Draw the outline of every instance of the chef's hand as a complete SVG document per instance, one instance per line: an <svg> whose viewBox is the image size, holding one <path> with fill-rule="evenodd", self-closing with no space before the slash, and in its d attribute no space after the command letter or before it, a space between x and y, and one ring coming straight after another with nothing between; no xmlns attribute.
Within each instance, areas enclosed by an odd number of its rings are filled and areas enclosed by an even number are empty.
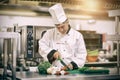
<svg viewBox="0 0 120 80"><path fill-rule="evenodd" d="M62 70L68 70L68 68L71 70L73 69L73 65L71 63L66 66L65 66L61 68ZM67 68L67 67L69 67Z"/></svg>
<svg viewBox="0 0 120 80"><path fill-rule="evenodd" d="M56 59L60 58L60 53L58 51L54 53L53 57Z"/></svg>

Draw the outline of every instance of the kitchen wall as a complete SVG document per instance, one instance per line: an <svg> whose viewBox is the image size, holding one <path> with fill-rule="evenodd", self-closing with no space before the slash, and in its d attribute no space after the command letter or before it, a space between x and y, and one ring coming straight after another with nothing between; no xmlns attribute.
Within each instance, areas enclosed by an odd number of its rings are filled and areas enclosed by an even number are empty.
<svg viewBox="0 0 120 80"><path fill-rule="evenodd" d="M97 33L106 34L115 34L115 21L107 20L93 20L77 19L69 19L70 21L71 26L75 29L80 30L89 30L93 31L94 29ZM0 27L5 27L3 28L8 27L12 27L15 25L13 24L18 24L18 26L32 25L41 26L41 27L43 26L45 27L46 25L46 29L48 27L53 27L54 25L53 21L52 21L51 17L45 16L35 17L31 17L15 16L6 16L0 15ZM108 42L103 43L103 48L107 48L106 45L106 44L109 45L107 44L111 45L111 49L113 48L112 45L113 46L111 41L106 41ZM120 29L119 27L119 31L120 33ZM0 43L1 45L1 40Z"/></svg>
<svg viewBox="0 0 120 80"><path fill-rule="evenodd" d="M95 20L89 21L91 20L87 20L83 19L85 20L77 19L70 19L70 24L71 24L73 28L77 29L86 30L94 30L98 33L102 33L113 34L115 33L115 21L105 20ZM13 24L18 24L18 26L29 25L45 26L54 26L53 22L52 21L51 17L44 17L46 16L42 17L44 16L40 17L30 17L14 16L2 16L1 14L0 19L0 27L12 27L15 25Z"/></svg>

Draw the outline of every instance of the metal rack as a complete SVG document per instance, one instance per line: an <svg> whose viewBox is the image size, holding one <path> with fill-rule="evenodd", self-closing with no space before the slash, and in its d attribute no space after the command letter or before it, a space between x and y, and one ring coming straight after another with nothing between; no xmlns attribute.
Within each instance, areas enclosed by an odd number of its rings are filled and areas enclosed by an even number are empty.
<svg viewBox="0 0 120 80"><path fill-rule="evenodd" d="M120 10L110 10L109 12L108 10L109 17L115 17L115 31L116 31L115 35L108 35L106 36L106 40L117 41L117 67L118 71L117 69L119 75L120 73L120 68L119 70L120 64L120 50L119 52L120 46L119 47L120 40L119 27L119 20L120 14Z"/></svg>
<svg viewBox="0 0 120 80"><path fill-rule="evenodd" d="M11 32L0 32L0 39L3 39L4 43L3 45L4 47L3 57L4 56L3 62L4 60L4 64L3 69L4 67L3 76L3 80L6 80L7 78L7 70L8 66L11 67L12 73L12 80L16 80L16 58L18 50L17 52L18 48L17 44L18 45L17 43L20 37L20 34L19 33ZM12 59L12 63L9 63L9 60L8 53L9 55L8 50L8 43L10 39L13 39L14 43L13 41L13 46Z"/></svg>

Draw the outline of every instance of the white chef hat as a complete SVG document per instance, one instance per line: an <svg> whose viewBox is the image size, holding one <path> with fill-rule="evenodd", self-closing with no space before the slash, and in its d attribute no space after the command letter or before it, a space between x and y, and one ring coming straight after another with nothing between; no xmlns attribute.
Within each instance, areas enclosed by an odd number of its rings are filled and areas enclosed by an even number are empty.
<svg viewBox="0 0 120 80"><path fill-rule="evenodd" d="M61 4L59 3L56 4L49 8L49 11L52 17L55 24L60 24L64 22L65 20L66 22L67 17L66 16L63 8Z"/></svg>

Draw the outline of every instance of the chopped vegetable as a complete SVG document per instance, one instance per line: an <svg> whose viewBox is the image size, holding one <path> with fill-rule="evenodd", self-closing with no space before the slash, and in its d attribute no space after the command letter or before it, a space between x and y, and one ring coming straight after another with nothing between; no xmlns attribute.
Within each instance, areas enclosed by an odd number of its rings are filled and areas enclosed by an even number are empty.
<svg viewBox="0 0 120 80"><path fill-rule="evenodd" d="M89 69L89 67L81 67L83 68L79 68L78 70L83 73L85 70Z"/></svg>
<svg viewBox="0 0 120 80"><path fill-rule="evenodd" d="M90 74L88 73L92 74L91 73L97 74L95 73L103 73L101 74L107 73L108 74L109 73L109 69L102 68L94 67L81 67L83 68L79 68L79 72L82 73Z"/></svg>
<svg viewBox="0 0 120 80"><path fill-rule="evenodd" d="M41 63L38 65L38 70L40 74L47 74L47 69L52 65L47 61L45 61Z"/></svg>

